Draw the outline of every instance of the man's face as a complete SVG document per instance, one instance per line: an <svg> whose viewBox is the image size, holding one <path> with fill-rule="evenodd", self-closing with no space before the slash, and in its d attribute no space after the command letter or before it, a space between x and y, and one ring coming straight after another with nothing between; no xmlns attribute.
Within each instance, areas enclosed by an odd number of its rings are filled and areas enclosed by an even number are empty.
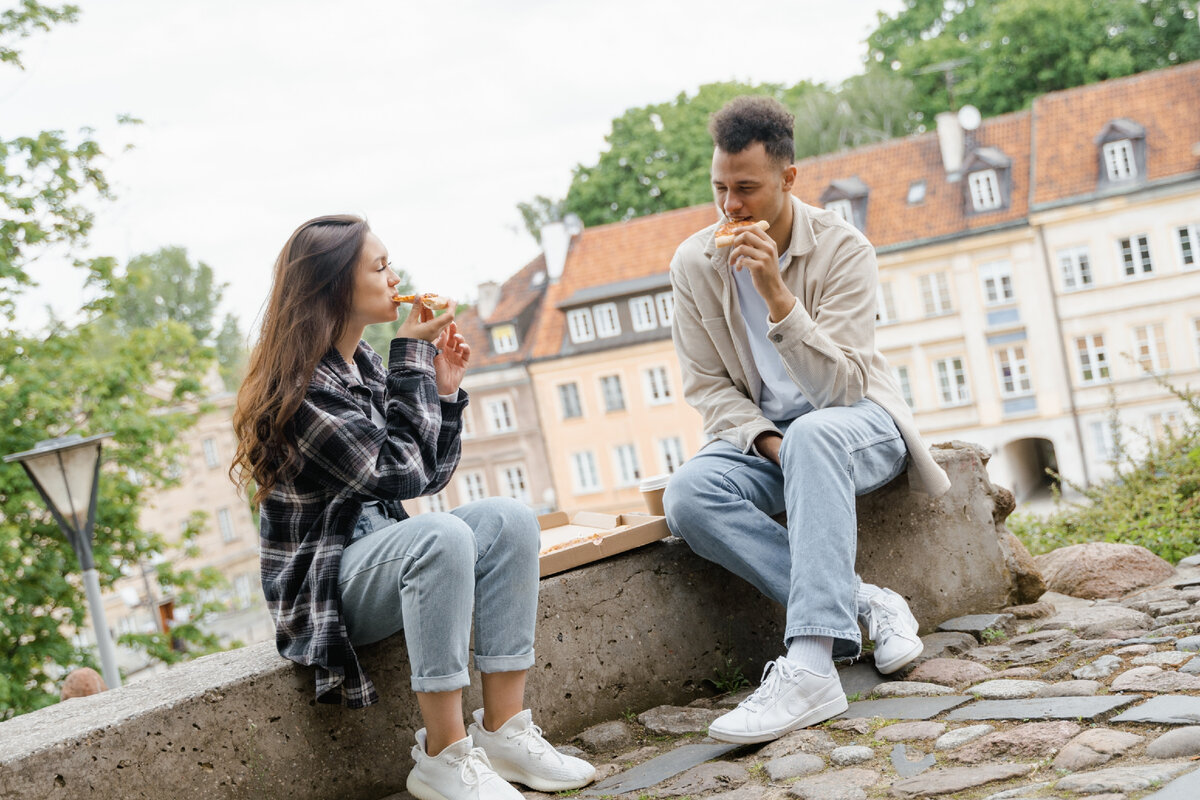
<svg viewBox="0 0 1200 800"><path fill-rule="evenodd" d="M796 171L793 165L784 166L769 156L761 142L754 142L740 152L731 154L715 147L711 172L715 203L719 211L730 221L749 221L766 220L774 229L789 199Z"/></svg>

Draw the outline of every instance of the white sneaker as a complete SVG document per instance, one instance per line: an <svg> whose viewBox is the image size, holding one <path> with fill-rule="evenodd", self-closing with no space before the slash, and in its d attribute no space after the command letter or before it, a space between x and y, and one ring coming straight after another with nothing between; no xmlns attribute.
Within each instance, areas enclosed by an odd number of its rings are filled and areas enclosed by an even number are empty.
<svg viewBox="0 0 1200 800"><path fill-rule="evenodd" d="M877 671L883 674L890 674L902 668L921 654L923 650L923 644L918 634L919 625L902 596L888 588L878 588L869 598L868 637L875 642L874 661Z"/></svg>
<svg viewBox="0 0 1200 800"><path fill-rule="evenodd" d="M486 754L496 773L507 780L520 783L539 792L556 792L582 788L594 779L596 771L592 765L581 759L561 754L543 737L541 729L532 722L531 710L526 709L512 717L495 732L489 732L483 727L484 711L480 709L473 712L474 722L467 729L472 739Z"/></svg>
<svg viewBox="0 0 1200 800"><path fill-rule="evenodd" d="M735 709L714 721L709 727L709 735L714 739L737 743L755 743L773 740L793 730L813 725L831 718L847 709L848 703L836 672L823 676L797 666L784 656L766 665L762 682L758 689Z"/></svg>
<svg viewBox="0 0 1200 800"><path fill-rule="evenodd" d="M408 792L419 800L523 800L523 795L496 773L492 768L484 751L474 746L470 736L451 744L435 757L426 754L426 729L422 728L416 734L417 743L411 751L415 765L408 775L406 785Z"/></svg>

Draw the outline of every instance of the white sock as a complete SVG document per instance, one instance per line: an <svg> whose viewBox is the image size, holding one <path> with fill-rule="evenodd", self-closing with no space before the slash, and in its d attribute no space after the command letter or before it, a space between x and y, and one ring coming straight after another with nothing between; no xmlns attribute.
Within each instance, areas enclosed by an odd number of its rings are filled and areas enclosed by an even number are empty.
<svg viewBox="0 0 1200 800"><path fill-rule="evenodd" d="M869 601L872 596L879 591L879 587L865 582L860 582L855 594L857 617L862 624L867 625L869 621L870 609Z"/></svg>
<svg viewBox="0 0 1200 800"><path fill-rule="evenodd" d="M790 639L786 658L795 665L819 675L827 675L832 673L833 669L832 653L833 637L809 636L798 636Z"/></svg>

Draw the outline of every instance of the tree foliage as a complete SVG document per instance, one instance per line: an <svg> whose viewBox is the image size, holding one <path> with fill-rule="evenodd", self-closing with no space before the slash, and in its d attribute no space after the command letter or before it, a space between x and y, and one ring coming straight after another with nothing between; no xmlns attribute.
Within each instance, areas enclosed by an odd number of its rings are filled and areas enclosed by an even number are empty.
<svg viewBox="0 0 1200 800"><path fill-rule="evenodd" d="M198 342L213 345L216 311L227 284L216 282L211 268L203 262L192 263L185 248L169 245L152 253L137 255L127 264L123 275L113 282L109 316L120 334L138 328L149 328L169 319L181 322L189 328Z"/></svg>
<svg viewBox="0 0 1200 800"><path fill-rule="evenodd" d="M86 132L74 139L54 130L0 139L0 421L0 454L29 450L39 441L68 433L93 434L111 430L99 483L94 552L102 586L166 551L162 537L139 526L140 510L147 493L172 483L170 466L178 455L180 434L195 418L181 409L199 400L200 378L211 362L212 354L189 324L161 315L134 324L120 323L120 336L113 335L120 282L109 257L75 262L99 292L99 300L85 311L85 322L72 326L52 320L45 332L33 334L13 330L12 313L22 289L34 284L29 265L46 252L82 248L92 225L91 205L110 195L100 164L104 154ZM71 635L86 625L80 571L75 555L19 464L0 464L0 719L47 705L57 698L55 682L74 666L96 666L91 650L77 648ZM0 63L20 65L15 43L32 32L75 19L73 7L54 8L27 1L0 16ZM161 571L159 577L184 597L210 577ZM204 652L216 644L197 631L182 629L176 635L191 639L189 654Z"/></svg>
<svg viewBox="0 0 1200 800"><path fill-rule="evenodd" d="M1197 25L1195 3L1188 0L909 0L896 16L880 15L880 25L868 40L868 62L880 68L893 70L914 82L917 101L915 108L927 123L936 113L971 102L988 116L1026 108L1039 94L1169 66L1200 58L1200 29ZM948 70L954 79L953 99L949 96L945 75Z"/></svg>

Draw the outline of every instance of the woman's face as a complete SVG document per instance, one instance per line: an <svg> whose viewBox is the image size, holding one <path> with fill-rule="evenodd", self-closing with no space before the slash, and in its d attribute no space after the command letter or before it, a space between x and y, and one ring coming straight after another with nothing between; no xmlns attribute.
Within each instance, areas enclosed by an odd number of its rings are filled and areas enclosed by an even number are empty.
<svg viewBox="0 0 1200 800"><path fill-rule="evenodd" d="M370 324L394 321L398 314L398 306L390 300L394 294L393 287L399 283L399 279L389 266L387 249L375 234L368 232L365 237L362 252L358 263L354 269L353 295L350 315L352 324L365 326Z"/></svg>

